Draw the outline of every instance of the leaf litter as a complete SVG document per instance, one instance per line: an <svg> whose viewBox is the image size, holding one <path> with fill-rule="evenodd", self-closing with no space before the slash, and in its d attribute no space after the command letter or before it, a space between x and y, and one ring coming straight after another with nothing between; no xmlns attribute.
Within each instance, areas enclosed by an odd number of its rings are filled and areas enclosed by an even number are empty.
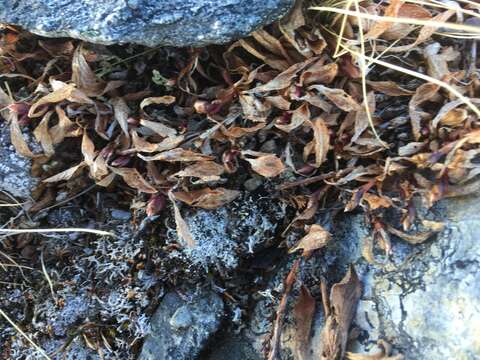
<svg viewBox="0 0 480 360"><path fill-rule="evenodd" d="M196 49L155 49L130 57L133 48L93 46L74 40L43 39L9 26L0 32L0 71L4 76L0 83L1 118L9 124L12 145L19 154L32 159L36 176L42 179L29 212L33 213L54 205L55 195L67 191L71 197L93 183L109 192L120 191L131 204L139 221L172 213L179 246L196 247L183 213L198 208L212 210L231 204L247 190L247 180L260 180L262 188L294 207L296 215L288 219L282 235L303 231L287 252L298 259L287 277L273 329L269 358L276 359L280 352L280 339L288 300L306 259L335 241L330 232L314 221L318 210L336 207L347 211L363 211L372 221L371 236L363 252L366 260L374 264L373 249L379 247L392 256L390 235L414 245L427 241L444 228L442 223L423 221L420 231L414 224L419 221L412 196L419 196L427 208L444 198L471 194L480 188L479 83L476 58L460 56L471 49L463 33L478 38L478 31L470 25L478 15L478 5L468 2L371 1L351 2L305 10L312 3L300 1L286 18L227 46ZM360 355L345 352L350 326L361 291L360 280L352 266L343 280L331 286L330 295L322 297L325 320L321 343L324 359L362 359ZM299 359L306 358L316 301L302 283L293 313L299 324L296 353ZM27 132L33 134L42 151L35 151L24 137ZM383 344L382 351L369 358L390 358L391 350ZM389 224L388 212L396 211L399 222ZM447 29L458 31L447 38ZM167 59L166 66L157 58Z"/></svg>

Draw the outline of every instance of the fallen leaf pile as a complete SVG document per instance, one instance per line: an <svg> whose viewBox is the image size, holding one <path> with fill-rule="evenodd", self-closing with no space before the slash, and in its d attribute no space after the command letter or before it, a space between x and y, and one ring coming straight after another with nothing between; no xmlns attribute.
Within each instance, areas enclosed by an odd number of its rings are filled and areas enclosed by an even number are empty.
<svg viewBox="0 0 480 360"><path fill-rule="evenodd" d="M325 246L331 235L313 221L318 209L333 206L349 211L361 208L372 221L372 235L363 251L368 261L375 262L373 248L379 247L391 255L390 236L396 236L412 244L422 243L444 227L436 222L418 224L416 197L421 197L426 208L444 198L468 195L480 189L480 82L478 77L476 50L478 27L472 26L480 15L480 7L473 2L421 2L367 0L347 2L351 7L306 9L302 1L282 20L229 45L193 49L117 47L94 46L74 40L44 39L4 25L0 37L0 108L3 119L9 123L12 143L18 153L33 160L33 172L43 180L33 195L37 202L29 211L37 211L56 202L52 193L63 191L74 194L93 182L109 191L117 189L145 205L136 211L151 216L173 209L177 232L187 246L195 245L179 206L208 209L222 207L240 196L248 179L261 179L263 191L275 192L298 211L289 228L305 228L305 236L289 252L303 251L304 256ZM344 355L350 314L336 311L327 319L330 334L325 337L326 359ZM38 152L23 138L26 131L32 133L42 150ZM400 220L396 225L385 222L385 211L395 212ZM337 284L331 292L334 299L345 285ZM301 301L309 306L307 291ZM358 293L344 294L354 300Z"/></svg>

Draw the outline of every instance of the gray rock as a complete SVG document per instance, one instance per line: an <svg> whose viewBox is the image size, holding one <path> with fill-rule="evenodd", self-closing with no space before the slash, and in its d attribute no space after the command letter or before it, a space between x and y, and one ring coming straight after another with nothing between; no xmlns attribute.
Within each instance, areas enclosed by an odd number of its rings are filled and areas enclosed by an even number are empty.
<svg viewBox="0 0 480 360"><path fill-rule="evenodd" d="M4 123L0 125L0 189L19 199L27 199L31 197L31 192L38 182L31 174L31 163L30 159L25 158L17 154L13 146L10 141L10 133L7 125Z"/></svg>
<svg viewBox="0 0 480 360"><path fill-rule="evenodd" d="M113 0L107 1L75 0L0 0L0 22L15 24L40 35L51 37L59 37L66 36L82 39L90 42L106 44L121 43L135 43L150 46L164 45L179 46L201 46L213 43L223 43L247 35L263 25L273 22L288 11L295 0Z"/></svg>
<svg viewBox="0 0 480 360"><path fill-rule="evenodd" d="M433 239L421 245L409 246L399 240L393 243L394 260L382 266L367 266L358 251L362 241L361 237L352 238L352 234L360 234L365 226L359 217L345 224L342 242L355 243L349 256L345 256L344 261L354 260L363 275L364 293L358 308L355 323L364 332L353 348L355 352L371 352L379 339L384 339L408 359L475 359L480 357L480 343L476 332L480 323L480 255L480 205L478 197L473 197L445 201L435 209L446 223L446 230Z"/></svg>
<svg viewBox="0 0 480 360"><path fill-rule="evenodd" d="M151 331L145 340L139 360L184 360L195 359L203 349L211 336L218 330L224 311L223 300L215 293L208 290L200 290L181 296L174 292L167 293L153 316L151 320Z"/></svg>

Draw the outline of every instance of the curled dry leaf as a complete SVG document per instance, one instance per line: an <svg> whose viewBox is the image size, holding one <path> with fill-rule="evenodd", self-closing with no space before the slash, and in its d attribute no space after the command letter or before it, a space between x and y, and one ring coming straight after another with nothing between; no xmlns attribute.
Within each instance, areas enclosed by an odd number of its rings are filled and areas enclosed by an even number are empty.
<svg viewBox="0 0 480 360"><path fill-rule="evenodd" d="M143 109L147 106L154 104L156 104L169 105L175 102L175 98L174 96L166 95L167 96L153 97L149 97L144 99L140 104L140 108Z"/></svg>
<svg viewBox="0 0 480 360"><path fill-rule="evenodd" d="M212 161L206 161L193 164L178 172L172 175L172 177L194 177L199 178L202 182L217 181L220 179L220 175L224 174L224 167Z"/></svg>
<svg viewBox="0 0 480 360"><path fill-rule="evenodd" d="M426 231L422 232L412 233L407 233L397 229L390 225L387 225L387 230L392 234L412 244L419 244L425 242L438 232L442 231L444 228L444 224L438 223L437 226L432 226L431 230Z"/></svg>
<svg viewBox="0 0 480 360"><path fill-rule="evenodd" d="M381 35L390 28L391 28L394 23L390 21L376 21L370 28L365 36L365 40L377 39ZM404 2L403 0L392 0L386 8L384 12L384 16L392 17L396 17L398 15L399 11L402 6Z"/></svg>
<svg viewBox="0 0 480 360"><path fill-rule="evenodd" d="M404 3L400 8L397 16L405 18L424 20L428 20L432 18L431 13L424 7L416 4L410 3ZM416 27L415 25L400 23L394 23L392 22L390 27L381 35L381 38L387 40L397 40L406 38L406 36L412 32Z"/></svg>
<svg viewBox="0 0 480 360"><path fill-rule="evenodd" d="M431 116L427 113L426 113L419 108L421 104L431 99L436 95L440 88L439 85L429 83L425 83L418 87L415 93L412 97L409 103L409 112L412 130L415 140L419 140L421 136L422 123L423 119Z"/></svg>
<svg viewBox="0 0 480 360"><path fill-rule="evenodd" d="M276 155L272 154L267 154L265 155L261 155L254 159L245 158L246 161L249 162L255 172L265 177L274 177L279 175L285 170L285 166L281 160ZM241 153L244 155L249 155L251 154L247 151Z"/></svg>
<svg viewBox="0 0 480 360"><path fill-rule="evenodd" d="M332 237L330 233L321 226L316 224L310 226L307 236L306 234L293 248L289 250L289 253L297 252L295 251L302 249L305 257L306 256L310 255L312 251L322 248L330 241Z"/></svg>
<svg viewBox="0 0 480 360"><path fill-rule="evenodd" d="M147 216L153 216L158 214L165 209L166 205L166 197L162 194L158 193L152 195L147 204L146 211Z"/></svg>
<svg viewBox="0 0 480 360"><path fill-rule="evenodd" d="M28 113L28 117L33 118L39 117L43 115L47 110L42 108L46 105L60 102L66 100L83 104L94 104L94 102L90 99L82 92L80 90L76 89L74 84L66 84L62 82L58 81L52 81L52 87L54 91L44 96L35 102L30 108Z"/></svg>
<svg viewBox="0 0 480 360"><path fill-rule="evenodd" d="M237 198L240 194L240 191L226 189L221 187L213 189L207 188L199 190L195 190L187 192L177 192L173 193L174 198L187 204L196 207L207 209L215 209L221 207Z"/></svg>
<svg viewBox="0 0 480 360"><path fill-rule="evenodd" d="M58 123L50 128L50 134L54 145L61 143L65 137L76 137L82 135L82 129L78 127L75 123L68 118L64 110L60 106L56 106L55 109L58 119Z"/></svg>
<svg viewBox="0 0 480 360"><path fill-rule="evenodd" d="M39 124L35 129L33 133L36 139L41 145L45 155L50 158L55 152L52 138L49 132L49 121L54 111L48 111L43 117Z"/></svg>
<svg viewBox="0 0 480 360"><path fill-rule="evenodd" d="M214 159L214 157L194 152L190 150L186 150L181 148L174 148L176 149L169 150L153 156L144 156L140 154L138 156L142 159L146 161L155 161L178 162L184 162L205 161L209 161Z"/></svg>
<svg viewBox="0 0 480 360"><path fill-rule="evenodd" d="M356 101L348 94L342 89L331 88L321 85L313 85L308 88L310 90L316 90L320 94L324 96L342 110L347 112L354 111L358 111L361 109L361 105Z"/></svg>
<svg viewBox="0 0 480 360"><path fill-rule="evenodd" d="M288 132L292 131L300 126L305 122L310 120L310 112L307 101L298 108L291 113L291 117L289 123L285 124L283 122L277 121L274 126L283 131Z"/></svg>
<svg viewBox="0 0 480 360"><path fill-rule="evenodd" d="M195 247L196 243L189 229L187 224L183 218L179 209L176 203L173 193L169 190L168 196L173 206L174 210L174 217L176 225L177 235L185 242L188 247Z"/></svg>
<svg viewBox="0 0 480 360"><path fill-rule="evenodd" d="M288 87L293 83L294 79L300 71L318 59L314 57L307 60L303 62L298 63L291 66L286 70L267 83L254 88L250 90L246 91L246 93L256 93L254 94L265 92L284 89Z"/></svg>
<svg viewBox="0 0 480 360"><path fill-rule="evenodd" d="M414 94L416 92L409 90L405 89L399 86L396 82L390 81L372 81L368 80L366 83L376 91L383 93L390 96L410 96Z"/></svg>
<svg viewBox="0 0 480 360"><path fill-rule="evenodd" d="M397 46L393 47L377 46L377 50L380 51L388 50L390 52L396 53L405 52L415 47L429 39L435 32L440 27L437 25L424 25L420 31L418 36L416 40L412 43L407 45ZM447 20L453 16L457 12L454 10L447 10L446 12L440 13L432 18L431 17L432 23L438 24L447 22Z"/></svg>
<svg viewBox="0 0 480 360"><path fill-rule="evenodd" d="M134 168L118 168L110 167L110 170L114 173L121 176L127 185L141 192L153 194L157 192L157 190L143 178L143 176Z"/></svg>
<svg viewBox="0 0 480 360"><path fill-rule="evenodd" d="M381 208L388 208L392 206L392 201L388 198L384 196L379 196L371 193L365 192L362 199L364 200L368 203L369 207L371 210L375 210Z"/></svg>
<svg viewBox="0 0 480 360"><path fill-rule="evenodd" d="M335 63L324 64L320 60L318 62L309 67L309 68L301 73L299 83L303 86L307 86L318 83L323 84L330 84L334 80L338 73L338 65Z"/></svg>
<svg viewBox="0 0 480 360"><path fill-rule="evenodd" d="M314 166L318 168L326 161L327 155L329 150L329 146L330 137L328 128L325 123L322 117L317 117L317 118L309 122L313 130L314 134L314 138L311 144L313 145L312 147L315 154L315 161ZM307 160L305 155L309 155L304 153L304 160ZM304 148L308 149L309 145Z"/></svg>
<svg viewBox="0 0 480 360"><path fill-rule="evenodd" d="M454 100L444 104L433 119L430 124L430 128L432 132L436 132L439 125L454 126L460 126L466 119L469 113L464 109L456 109L460 106L464 104L464 102L461 98L457 100ZM476 98L470 98L469 100L475 105L480 105L480 99Z"/></svg>
<svg viewBox="0 0 480 360"><path fill-rule="evenodd" d="M293 312L296 324L295 343L296 359L300 360L304 360L308 359L308 350L310 339L311 328L315 311L315 300L306 287L302 285L299 296L293 310Z"/></svg>
<svg viewBox="0 0 480 360"><path fill-rule="evenodd" d="M270 103L262 101L262 100L257 98L253 95L249 94L240 94L239 99L245 118L255 122L265 122L270 114L271 112L271 107Z"/></svg>
<svg viewBox="0 0 480 360"><path fill-rule="evenodd" d="M128 135L128 119L130 114L130 110L124 99L119 97L117 97L110 100L113 107L114 115L114 119L117 121L125 135L129 136Z"/></svg>
<svg viewBox="0 0 480 360"><path fill-rule="evenodd" d="M174 129L163 124L159 122L151 121L143 119L141 119L140 122L141 125L146 127L150 129L156 133L157 134L163 137L169 137L176 136L178 132Z"/></svg>
<svg viewBox="0 0 480 360"><path fill-rule="evenodd" d="M43 182L48 183L52 183L60 181L65 181L70 179L76 174L78 170L86 166L87 164L83 161L77 165L63 171L55 175L43 180Z"/></svg>
<svg viewBox="0 0 480 360"><path fill-rule="evenodd" d="M360 354L348 352L346 354L346 359L349 360L404 360L404 356L401 354L392 355L392 346L384 340L378 340L377 344L380 350L374 353L364 354Z"/></svg>
<svg viewBox="0 0 480 360"><path fill-rule="evenodd" d="M72 62L72 81L77 85L78 89L84 92L88 96L97 96L102 95L107 83L96 77L95 73L91 69L82 53L82 47L78 46L73 55Z"/></svg>
<svg viewBox="0 0 480 360"><path fill-rule="evenodd" d="M30 149L28 145L23 136L22 132L18 123L18 117L16 113L11 113L10 132L10 136L11 142L15 149L17 153L23 156L30 158L35 158L36 156Z"/></svg>
<svg viewBox="0 0 480 360"><path fill-rule="evenodd" d="M335 360L344 358L348 337L349 329L356 312L356 308L362 292L361 283L352 265L342 281L332 286L330 294L330 312L327 317L322 332L322 349L321 360Z"/></svg>

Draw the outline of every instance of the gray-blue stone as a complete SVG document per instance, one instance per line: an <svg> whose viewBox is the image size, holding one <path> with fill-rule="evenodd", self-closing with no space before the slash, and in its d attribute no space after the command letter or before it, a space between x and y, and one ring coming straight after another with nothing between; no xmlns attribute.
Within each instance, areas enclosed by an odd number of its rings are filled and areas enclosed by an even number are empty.
<svg viewBox="0 0 480 360"><path fill-rule="evenodd" d="M181 296L175 292L167 293L161 302L150 321L151 325L151 332L146 338L138 360L191 360L196 359L210 338L218 329L224 314L224 305L220 296L210 290L203 289L185 293Z"/></svg>
<svg viewBox="0 0 480 360"><path fill-rule="evenodd" d="M95 43L107 44L122 43L133 43L151 46L163 45L178 46L201 46L214 43L224 43L247 35L262 26L275 21L283 15L293 6L294 0L100 0L96 1L88 0L0 0L0 22L18 25L36 34L51 37L72 37Z"/></svg>

